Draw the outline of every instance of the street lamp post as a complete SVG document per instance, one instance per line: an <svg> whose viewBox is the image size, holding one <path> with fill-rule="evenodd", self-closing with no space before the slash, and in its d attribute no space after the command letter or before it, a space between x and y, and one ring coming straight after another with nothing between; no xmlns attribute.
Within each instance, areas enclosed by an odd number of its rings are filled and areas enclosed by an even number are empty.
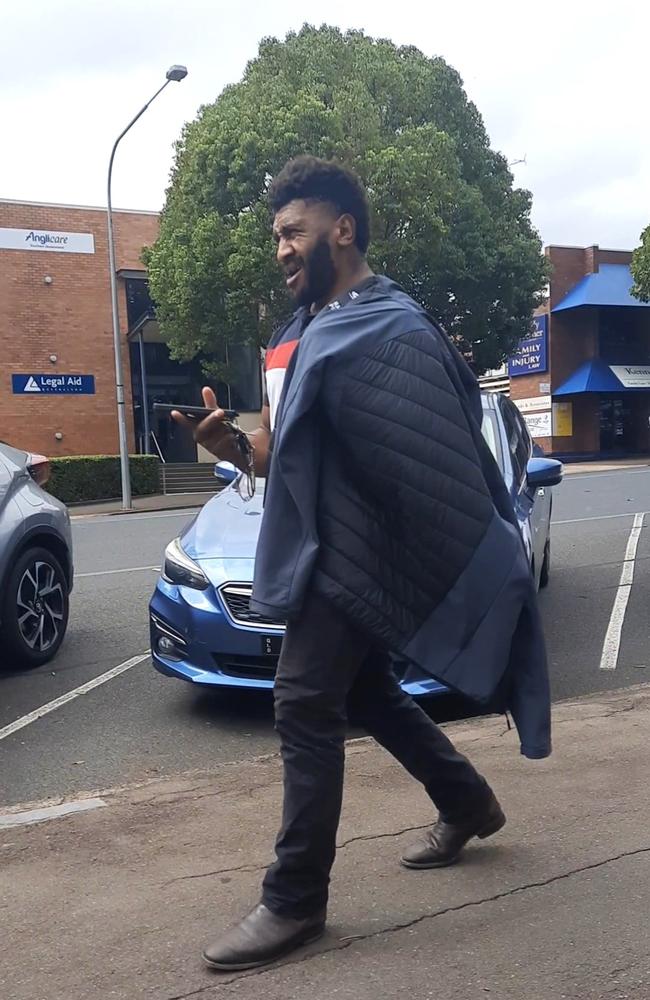
<svg viewBox="0 0 650 1000"><path fill-rule="evenodd" d="M108 167L107 203L108 240L112 319L115 366L115 373L122 496L122 508L128 511L132 506L131 490L125 408L124 380L119 322L119 314L113 225L111 188L113 164L116 151L121 140L157 97L171 81L180 82L187 74L186 66L174 65L167 71L165 82L138 112L117 138L113 146ZM147 406L147 401L143 399L143 406Z"/></svg>

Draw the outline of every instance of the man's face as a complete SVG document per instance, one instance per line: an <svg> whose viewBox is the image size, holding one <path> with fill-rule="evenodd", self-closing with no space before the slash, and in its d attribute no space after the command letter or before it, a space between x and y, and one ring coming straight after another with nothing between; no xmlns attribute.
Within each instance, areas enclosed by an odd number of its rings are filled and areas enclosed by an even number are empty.
<svg viewBox="0 0 650 1000"><path fill-rule="evenodd" d="M273 234L277 247L277 259L284 273L288 290L298 305L309 306L327 301L336 284L338 273L336 262L336 239L337 221L330 207L324 203L295 200L279 210L274 219Z"/></svg>

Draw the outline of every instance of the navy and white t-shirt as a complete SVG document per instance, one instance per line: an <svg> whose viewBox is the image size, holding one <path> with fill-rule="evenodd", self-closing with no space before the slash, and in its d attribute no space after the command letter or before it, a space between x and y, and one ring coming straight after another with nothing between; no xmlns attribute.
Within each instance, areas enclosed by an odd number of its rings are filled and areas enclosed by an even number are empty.
<svg viewBox="0 0 650 1000"><path fill-rule="evenodd" d="M265 361L266 402L269 406L270 414L270 429L274 430L287 370L304 331L312 318L307 307L297 310L288 322L281 327L274 333L267 347Z"/></svg>
<svg viewBox="0 0 650 1000"><path fill-rule="evenodd" d="M276 331L269 342L265 357L265 371L266 393L265 403L269 406L271 431L275 429L276 419L288 368L302 336L313 317L307 306L297 310L288 322ZM371 288L376 280L376 275L366 279L341 297L341 301L333 300L325 309L338 310L346 303L358 298L361 292Z"/></svg>

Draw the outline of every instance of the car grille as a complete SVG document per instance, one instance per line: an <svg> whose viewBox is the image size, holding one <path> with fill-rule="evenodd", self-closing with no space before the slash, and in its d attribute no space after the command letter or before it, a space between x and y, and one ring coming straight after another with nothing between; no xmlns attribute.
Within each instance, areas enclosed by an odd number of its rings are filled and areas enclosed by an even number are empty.
<svg viewBox="0 0 650 1000"><path fill-rule="evenodd" d="M250 610L250 601L253 587L249 584L226 584L221 587L219 591L230 617L235 623L259 629L267 629L276 630L284 627L282 623L269 621L263 616Z"/></svg>
<svg viewBox="0 0 650 1000"><path fill-rule="evenodd" d="M218 669L224 674L240 678L272 680L277 672L278 657L266 656L219 654L213 653L213 658Z"/></svg>

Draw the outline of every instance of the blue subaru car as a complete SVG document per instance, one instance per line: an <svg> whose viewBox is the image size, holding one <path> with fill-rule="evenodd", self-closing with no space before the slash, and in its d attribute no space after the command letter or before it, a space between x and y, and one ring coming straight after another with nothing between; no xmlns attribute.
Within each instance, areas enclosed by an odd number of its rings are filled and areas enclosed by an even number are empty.
<svg viewBox="0 0 650 1000"><path fill-rule="evenodd" d="M232 481L205 505L184 530L166 549L162 571L150 604L151 655L155 668L163 674L202 686L259 689L272 688L284 629L249 610L255 552L262 514L263 482L258 482L254 498L244 502L237 490L235 469L218 466L222 477ZM483 434L501 468L514 507L537 586L548 584L551 553L550 529L552 502L551 487L561 482L563 470L560 462L547 459L533 446L527 427L517 408L507 398L494 394L483 394ZM416 697L445 693L445 687L408 664L395 660L395 669L405 690Z"/></svg>

